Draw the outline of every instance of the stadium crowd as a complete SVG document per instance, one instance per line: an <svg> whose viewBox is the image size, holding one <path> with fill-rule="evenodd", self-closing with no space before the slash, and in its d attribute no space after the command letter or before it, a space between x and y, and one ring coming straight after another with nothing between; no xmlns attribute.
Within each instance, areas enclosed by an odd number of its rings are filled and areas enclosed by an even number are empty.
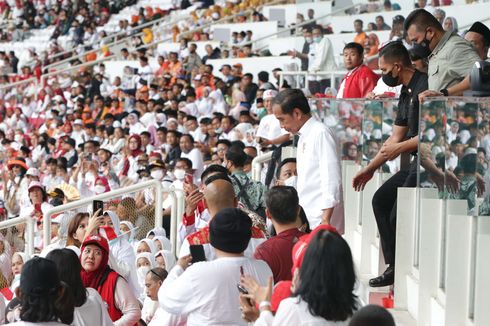
<svg viewBox="0 0 490 326"><path fill-rule="evenodd" d="M441 190L441 180L455 180L450 196L467 199L470 191L488 195L483 181L490 178L490 120L485 106L476 112L465 103L455 103L453 118L441 123L438 102L420 108L422 118L419 131L419 101L434 95L459 95L470 87L464 82L476 60L486 60L490 42L490 30L478 21L459 37L456 20L419 0L419 8L406 17L396 15L390 27L380 15L364 29L362 20L353 22L357 36L343 48L342 61L347 72L336 90L330 87L329 79L313 78L308 89L296 89L265 70L256 77L238 64L213 67L207 59L253 56L250 32L235 33L230 49L206 47L206 57L197 55L195 41L209 39L205 31L181 40L180 51L160 54L153 49L121 50L120 57L138 59L139 68L124 67L119 75L109 77L102 62L89 69L55 75L39 86L35 83L0 90L0 161L2 170L0 220L24 217L36 221L35 258L26 254L26 229L23 224L0 232L0 321L14 325L56 325L61 324L84 325L296 325L395 325L391 315L378 306L362 306L356 294L357 279L349 246L343 238L343 214L340 159L368 163L353 180L354 189L361 190L379 168L395 174L372 199L388 270L369 282L373 288L393 284L397 186L415 186L417 155L421 156L426 186L436 184ZM70 210L43 220L51 208L148 180L158 180L165 189L181 189L185 195L185 211L178 230L179 253L169 240L172 199L163 193L164 224L155 226L155 190L147 189L108 201L99 209ZM286 53L301 60L302 70L314 71L338 69L330 41L324 35L332 32L332 27L312 24L301 29L305 42L303 50ZM30 58L19 60L14 53L0 53L0 68L9 65L13 74L21 67L21 80L40 76L45 63L31 50ZM173 29L175 35L259 3L251 1L211 7L191 25ZM267 166L259 182L252 178L252 159L271 150L274 158ZM390 43L381 45L372 30L390 30ZM296 146L297 158L279 159L285 146ZM47 246L42 232L44 223L52 224L51 244ZM264 20L262 15L254 12L250 18L238 14L237 22ZM408 170L394 160L403 154L412 157ZM103 17L90 11L85 31ZM59 29L60 36L67 33L79 19ZM150 57L158 59L158 71L149 66ZM49 10L62 17L62 5ZM384 10L397 9L388 1L384 1ZM10 79L3 75L0 85L8 85ZM35 19L25 29L38 27Z"/></svg>

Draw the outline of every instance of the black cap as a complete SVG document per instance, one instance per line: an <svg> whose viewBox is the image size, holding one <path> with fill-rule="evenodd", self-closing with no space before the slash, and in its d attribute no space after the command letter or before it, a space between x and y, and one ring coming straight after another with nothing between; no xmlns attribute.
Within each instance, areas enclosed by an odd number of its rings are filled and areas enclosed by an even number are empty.
<svg viewBox="0 0 490 326"><path fill-rule="evenodd" d="M252 222L249 216L242 210L235 208L224 208L217 213L211 221L209 225L209 230L210 244L215 248L230 253L241 253L245 251L251 238L252 230L251 232Z"/></svg>
<svg viewBox="0 0 490 326"><path fill-rule="evenodd" d="M76 142L75 140L71 138L66 138L64 142L70 145L71 147L75 148L76 146Z"/></svg>
<svg viewBox="0 0 490 326"><path fill-rule="evenodd" d="M400 15L397 15L393 17L393 22L396 23L403 23L405 20L404 16Z"/></svg>
<svg viewBox="0 0 490 326"><path fill-rule="evenodd" d="M489 44L490 42L490 31L488 27L482 23L480 22L475 22L470 28L468 31L469 32L474 32L479 34L483 36L483 39L484 37Z"/></svg>
<svg viewBox="0 0 490 326"><path fill-rule="evenodd" d="M61 285L55 263L53 261L43 258L35 257L25 263L22 269L20 288L23 295L30 296L38 296L38 297L53 293L58 290Z"/></svg>

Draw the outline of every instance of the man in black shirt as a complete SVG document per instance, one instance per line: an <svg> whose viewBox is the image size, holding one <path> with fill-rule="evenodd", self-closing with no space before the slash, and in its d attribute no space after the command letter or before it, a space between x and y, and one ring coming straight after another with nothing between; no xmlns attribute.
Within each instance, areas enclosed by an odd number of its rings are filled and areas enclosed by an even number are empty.
<svg viewBox="0 0 490 326"><path fill-rule="evenodd" d="M408 51L400 42L393 42L384 47L380 52L379 67L383 74L383 82L391 87L403 84L399 100L397 116L394 123L392 135L387 139L374 159L365 167L359 171L353 180L353 186L356 191L363 190L366 183L372 178L375 171L387 161L394 159L403 153L412 154L412 159L408 169L402 169L383 184L376 192L373 198L372 204L378 227L384 258L388 267L383 274L369 281L370 286L377 287L390 285L394 283L396 220L397 187L416 187L417 160L413 158L417 155L419 106L418 94L428 89L428 75L418 71L412 67Z"/></svg>

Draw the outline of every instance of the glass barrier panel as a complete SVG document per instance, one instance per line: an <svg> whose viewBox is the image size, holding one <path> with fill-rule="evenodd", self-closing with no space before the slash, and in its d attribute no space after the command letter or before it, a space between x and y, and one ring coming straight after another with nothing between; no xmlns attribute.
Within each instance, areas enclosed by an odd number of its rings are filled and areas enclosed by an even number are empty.
<svg viewBox="0 0 490 326"><path fill-rule="evenodd" d="M451 208L461 204L460 208L466 209L469 216L490 215L490 172L489 168L490 134L489 126L490 118L490 98L454 97L446 98L431 98L423 102L420 110L419 147L420 160L418 170L419 187L436 189L439 198L444 201L441 219L441 257L439 269L440 277L439 284L440 288L445 289L446 281L446 264L448 252L446 248L447 234L447 215L451 213L448 201L459 200L459 202L453 202Z"/></svg>

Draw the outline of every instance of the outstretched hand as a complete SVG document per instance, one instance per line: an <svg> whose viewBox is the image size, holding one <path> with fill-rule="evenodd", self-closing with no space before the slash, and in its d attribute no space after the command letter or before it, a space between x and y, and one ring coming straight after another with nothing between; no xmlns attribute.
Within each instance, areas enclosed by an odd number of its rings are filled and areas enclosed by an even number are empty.
<svg viewBox="0 0 490 326"><path fill-rule="evenodd" d="M374 173L374 171L372 171L366 167L365 167L359 171L353 179L352 184L352 185L355 190L356 191L360 191L364 190L365 186L369 180L373 177Z"/></svg>

